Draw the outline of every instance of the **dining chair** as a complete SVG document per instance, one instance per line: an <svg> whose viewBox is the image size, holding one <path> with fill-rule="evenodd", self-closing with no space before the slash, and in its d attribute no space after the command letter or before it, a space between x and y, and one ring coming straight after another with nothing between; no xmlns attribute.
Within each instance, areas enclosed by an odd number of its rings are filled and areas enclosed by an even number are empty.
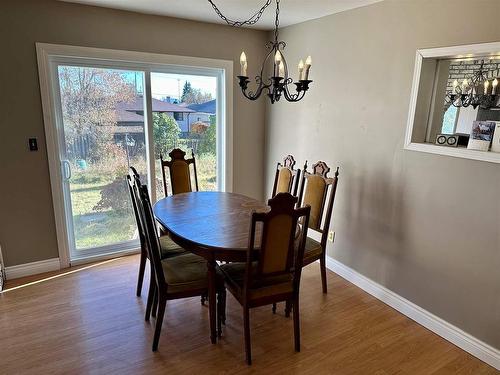
<svg viewBox="0 0 500 375"><path fill-rule="evenodd" d="M256 307L289 300L293 301L294 334L296 351L300 351L299 300L299 291L302 262L310 212L310 207L294 208L298 198L288 193L279 193L267 202L270 207L270 212L253 212L251 222L246 262L224 264L220 266L225 278L226 286L243 308L246 361L251 365L250 309ZM296 253L295 251L295 237L296 227L299 220L303 220L305 224L303 237ZM261 230L256 244L256 235L257 224ZM258 247L258 259L254 262L254 255Z"/></svg>
<svg viewBox="0 0 500 375"><path fill-rule="evenodd" d="M308 237L306 238L303 264L306 266L317 260L320 261L322 288L323 293L327 293L326 266L326 246L336 192L337 188L339 172L338 166L333 178L327 177L330 169L325 162L319 161L312 166L312 173L307 171L307 161L304 167L299 195L299 206L311 206L311 211L309 223L309 228L320 233L321 237L320 242ZM305 232L301 234L304 236Z"/></svg>
<svg viewBox="0 0 500 375"><path fill-rule="evenodd" d="M272 197L281 192L286 192L290 193L294 196L298 195L297 194L298 184L298 179L300 175L300 169L295 170L293 166L297 163L292 155L288 155L284 158L283 163L278 162L276 169L274 182L273 186Z"/></svg>
<svg viewBox="0 0 500 375"><path fill-rule="evenodd" d="M137 282L136 295L140 298L143 283L146 261L149 257L146 247L147 246L146 241L145 234L140 222L140 219L136 201L133 192L133 185L136 179L140 184L140 177L137 171L134 167L130 167L129 171L129 175L126 176L127 183L138 230L140 245L140 260L138 278ZM163 259L179 255L186 253L186 250L178 245L166 235L160 237L161 258ZM151 281L150 279L150 289L151 287ZM149 317L147 315L146 321Z"/></svg>
<svg viewBox="0 0 500 375"><path fill-rule="evenodd" d="M152 350L157 351L167 301L171 300L204 295L208 294L208 282L207 265L205 259L192 253L188 253L169 258L161 259L160 255L161 251L159 239L156 229L156 224L146 184L142 186L134 175L133 191L138 208L141 223L143 227L152 268L151 278L155 281L155 288L150 288L147 305L150 309L155 293L158 300L158 310L156 315L155 330L153 339ZM221 325L225 318L225 308L226 294L223 276L217 268L216 284L217 298L217 309L218 335L221 336ZM216 301L209 301L210 304Z"/></svg>
<svg viewBox="0 0 500 375"><path fill-rule="evenodd" d="M168 195L167 182L165 168L168 168L169 172L169 178L171 186L171 193L172 195L194 191L198 191L198 184L196 167L196 163L193 150L192 153L192 157L188 159L185 158L186 153L182 150L178 148L174 148L168 155L170 156L170 160L164 160L162 155L160 155L160 160L162 172L164 192L166 197ZM193 170L195 185L193 190L191 178L191 165L193 166Z"/></svg>

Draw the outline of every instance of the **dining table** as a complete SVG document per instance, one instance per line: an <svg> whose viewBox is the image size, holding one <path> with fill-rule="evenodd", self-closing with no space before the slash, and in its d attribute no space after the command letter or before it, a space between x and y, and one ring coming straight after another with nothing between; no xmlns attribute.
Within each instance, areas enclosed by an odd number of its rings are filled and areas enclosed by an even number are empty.
<svg viewBox="0 0 500 375"><path fill-rule="evenodd" d="M157 201L153 208L156 219L164 231L171 237L173 241L187 250L202 257L207 260L210 333L211 342L215 344L217 339L216 322L216 265L216 261L237 262L246 262L247 256L252 211L265 211L269 208L262 202L244 195L230 192L204 191L202 192L189 192L168 196ZM257 227L255 249L259 248L259 229Z"/></svg>

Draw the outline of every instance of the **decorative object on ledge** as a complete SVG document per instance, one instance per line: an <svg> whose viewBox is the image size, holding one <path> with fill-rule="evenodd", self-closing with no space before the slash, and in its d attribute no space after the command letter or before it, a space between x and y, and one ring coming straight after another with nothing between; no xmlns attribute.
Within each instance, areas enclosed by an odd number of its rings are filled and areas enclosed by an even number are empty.
<svg viewBox="0 0 500 375"><path fill-rule="evenodd" d="M467 148L473 150L484 151L488 151L490 147L493 138L493 134L496 126L496 122L492 121L474 121L472 127L471 134Z"/></svg>
<svg viewBox="0 0 500 375"><path fill-rule="evenodd" d="M435 144L438 145L450 147L457 147L458 145L458 137L457 135L439 134L438 134L436 138Z"/></svg>
<svg viewBox="0 0 500 375"><path fill-rule="evenodd" d="M496 126L495 128L491 146L491 151L495 152L500 153L500 122L495 122Z"/></svg>
<svg viewBox="0 0 500 375"><path fill-rule="evenodd" d="M498 105L498 99L497 88L499 81L498 77L493 78L488 76L488 72L484 70L484 60L482 60L479 70L473 73L470 78L466 78L459 84L458 80L454 80L452 90L448 92L445 97L445 102L452 105L455 107L465 107L472 106L475 110L478 106L483 109L500 108Z"/></svg>
<svg viewBox="0 0 500 375"><path fill-rule="evenodd" d="M248 85L251 82L247 73L248 66L247 59L245 52L243 51L240 57L241 73L238 77L240 87L244 96L250 100L257 100L265 92L273 105L283 97L290 102L296 102L302 99L307 91L312 80L309 80L309 74L312 63L311 57L309 55L304 63L301 59L298 65L298 79L295 83L289 73L288 66L283 51L286 46L285 42L279 40L279 22L280 0L276 0L276 12L274 36L274 40L267 43L265 47L269 50L262 64L259 75L255 76L255 81L258 87L254 90L249 90ZM229 25L238 27L255 24L260 18L265 9L269 6L272 0L267 0L263 7L249 19L245 21L233 21L224 16L211 0L208 0L219 16ZM269 60L273 60L271 76L267 78L263 77Z"/></svg>

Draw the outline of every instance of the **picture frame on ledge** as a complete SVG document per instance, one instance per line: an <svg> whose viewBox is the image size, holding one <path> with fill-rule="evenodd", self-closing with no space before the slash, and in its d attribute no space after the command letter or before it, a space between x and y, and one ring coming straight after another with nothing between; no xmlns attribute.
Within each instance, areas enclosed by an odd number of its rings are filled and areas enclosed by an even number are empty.
<svg viewBox="0 0 500 375"><path fill-rule="evenodd" d="M493 152L495 152L500 153L500 121L496 121L495 124L495 128L492 141L491 150Z"/></svg>
<svg viewBox="0 0 500 375"><path fill-rule="evenodd" d="M495 129L497 123L493 121L474 121L472 126L471 135L468 144L467 148L471 150L484 151L488 151L492 142Z"/></svg>

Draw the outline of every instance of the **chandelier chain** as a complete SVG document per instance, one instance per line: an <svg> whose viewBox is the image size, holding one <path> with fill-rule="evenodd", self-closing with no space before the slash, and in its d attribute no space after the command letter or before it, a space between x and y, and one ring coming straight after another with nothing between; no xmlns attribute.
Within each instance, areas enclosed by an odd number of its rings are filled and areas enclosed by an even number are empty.
<svg viewBox="0 0 500 375"><path fill-rule="evenodd" d="M280 0L276 0L276 11L275 28L275 32L274 30L275 38L275 42L278 42L278 36L279 20L279 16L280 10L279 6L280 4Z"/></svg>
<svg viewBox="0 0 500 375"><path fill-rule="evenodd" d="M249 19L242 21L238 21L232 20L223 15L222 13L215 4L212 0L207 0L212 6L218 16L229 25L235 27L240 27L246 25L253 25L258 22L266 8L272 3L272 0L266 0L265 4L253 15Z"/></svg>

